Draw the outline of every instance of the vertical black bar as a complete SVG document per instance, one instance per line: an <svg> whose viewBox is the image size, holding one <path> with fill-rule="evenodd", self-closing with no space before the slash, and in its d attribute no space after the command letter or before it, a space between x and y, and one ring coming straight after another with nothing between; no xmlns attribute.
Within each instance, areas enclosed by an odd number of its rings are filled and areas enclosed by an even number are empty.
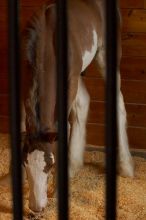
<svg viewBox="0 0 146 220"><path fill-rule="evenodd" d="M106 0L106 55L106 75L107 79L106 86L106 173L107 171L106 178L106 219L109 220L115 220L116 218L116 171L117 137L117 6L116 4L117 0Z"/></svg>
<svg viewBox="0 0 146 220"><path fill-rule="evenodd" d="M19 34L19 5L17 0L8 0L8 34L9 42L8 40L9 56L9 75L10 97L10 113L11 119L10 124L11 124L10 128L11 136L11 151L12 157L11 161L12 171L12 181L13 201L13 219L16 220L21 220L22 218L22 184L21 163L21 157L20 124L20 87L19 81L20 71L20 55Z"/></svg>
<svg viewBox="0 0 146 220"><path fill-rule="evenodd" d="M67 95L68 87L67 89L68 73L68 55L67 57L68 52L67 21L67 0L58 0L57 3L57 75L58 93L57 91L58 97L58 130L59 134L58 153L58 208L58 219L61 220L67 220L68 218L68 157L67 136Z"/></svg>

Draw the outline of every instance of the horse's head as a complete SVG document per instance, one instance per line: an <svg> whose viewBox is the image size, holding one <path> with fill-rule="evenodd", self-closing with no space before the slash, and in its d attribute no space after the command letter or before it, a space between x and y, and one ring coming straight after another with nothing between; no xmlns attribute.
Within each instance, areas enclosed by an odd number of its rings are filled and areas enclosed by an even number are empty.
<svg viewBox="0 0 146 220"><path fill-rule="evenodd" d="M23 150L24 166L25 166L29 184L30 191L29 200L29 204L30 208L34 211L42 211L45 207L47 204L47 196L48 184L49 172L52 167L55 163L54 151L53 146L55 142L57 137L57 133L48 133L46 134L42 134L38 136L30 135L26 137Z"/></svg>

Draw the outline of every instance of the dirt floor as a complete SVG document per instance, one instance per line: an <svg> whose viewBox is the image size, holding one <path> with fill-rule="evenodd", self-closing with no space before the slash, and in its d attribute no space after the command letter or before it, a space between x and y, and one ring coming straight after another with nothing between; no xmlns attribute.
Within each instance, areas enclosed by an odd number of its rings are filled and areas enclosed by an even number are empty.
<svg viewBox="0 0 146 220"><path fill-rule="evenodd" d="M104 206L104 197L105 175L103 166L104 157L104 153L94 152L86 152L85 157L85 165L71 182L70 197L70 220L100 220L105 219ZM118 177L118 204L117 206L118 220L146 220L146 160L142 158L138 157L134 157L135 164L136 168L135 177L134 179L128 178ZM44 212L34 217L30 211L28 207L28 197L29 191L27 183L24 186L24 220L33 219L48 220L53 220L57 219L56 204L56 199L51 197L48 201L48 205ZM10 187L5 185L6 186L0 186L0 220L12 220L12 212L11 205L12 207L11 189ZM9 160L10 162L9 150L8 135L0 135L0 177L4 176L8 172L9 168Z"/></svg>

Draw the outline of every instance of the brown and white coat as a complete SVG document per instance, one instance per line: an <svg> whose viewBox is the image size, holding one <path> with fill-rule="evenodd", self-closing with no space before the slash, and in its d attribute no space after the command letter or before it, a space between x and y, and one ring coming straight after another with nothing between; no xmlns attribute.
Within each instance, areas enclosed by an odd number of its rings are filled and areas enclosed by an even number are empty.
<svg viewBox="0 0 146 220"><path fill-rule="evenodd" d="M57 125L56 108L56 52L55 39L57 34L56 25L56 7L55 3L47 3L40 9L32 19L29 24L27 30L22 51L26 57L27 67L22 69L22 90L23 106L22 130L27 132L24 150L24 163L26 170L30 187L30 208L35 211L40 211L47 205L47 185L49 168L54 164L54 148L57 132L56 123ZM69 157L70 161L69 173L72 178L78 170L83 164L83 158L86 141L86 127L90 98L82 79L81 74L89 65L94 58L100 68L104 79L106 78L105 73L105 47L104 38L105 32L104 28L105 24L104 17L104 0L68 0L68 24L69 46L68 50L69 56L68 95L69 95L68 106L68 118L72 113L73 117L72 125L68 120L68 128L69 138L68 142L70 155ZM118 67L117 71L118 77L118 109L119 143L119 169L122 175L127 176L134 176L132 159L130 154L126 129L126 112L122 94L120 90L120 63L121 53L120 30L120 21L119 23L118 56ZM26 53L23 51L26 46ZM44 136L47 141L44 141Z"/></svg>

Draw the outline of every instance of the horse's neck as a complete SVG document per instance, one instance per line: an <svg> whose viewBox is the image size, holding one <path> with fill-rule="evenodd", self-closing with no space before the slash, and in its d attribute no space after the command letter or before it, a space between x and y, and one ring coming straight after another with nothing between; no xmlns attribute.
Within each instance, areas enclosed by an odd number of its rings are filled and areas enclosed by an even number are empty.
<svg viewBox="0 0 146 220"><path fill-rule="evenodd" d="M41 72L40 77L40 101L40 113L41 127L44 128L49 128L51 131L55 129L56 113L56 92L57 88L56 77L56 63L54 47L53 43L53 39L50 39L50 36L48 36L46 47L44 58L44 71L43 75Z"/></svg>
<svg viewBox="0 0 146 220"><path fill-rule="evenodd" d="M56 78L55 74L56 75L54 71L50 71L50 72L47 71L44 77L41 81L41 87L42 87L40 91L40 116L41 128L42 130L47 129L51 130L51 131L55 129L56 111Z"/></svg>

